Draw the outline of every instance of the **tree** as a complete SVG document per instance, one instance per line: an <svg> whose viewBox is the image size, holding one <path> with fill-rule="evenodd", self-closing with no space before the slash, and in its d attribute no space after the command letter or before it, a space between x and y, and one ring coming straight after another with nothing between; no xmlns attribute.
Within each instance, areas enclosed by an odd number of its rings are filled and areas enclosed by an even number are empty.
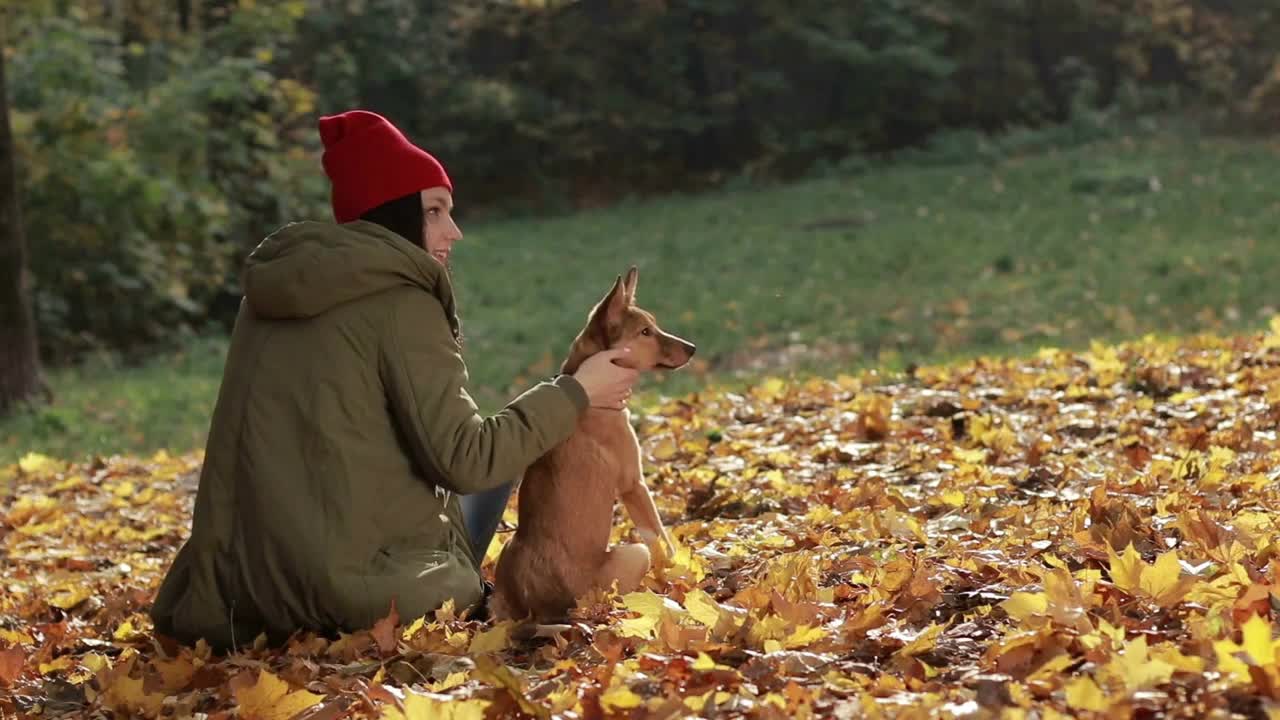
<svg viewBox="0 0 1280 720"><path fill-rule="evenodd" d="M27 269L25 241L18 198L19 191L15 168L15 149L10 122L4 56L0 51L0 417L10 413L19 403L32 397L43 389L34 318L30 297L30 275ZM7 38L7 28L0 26L0 49Z"/></svg>

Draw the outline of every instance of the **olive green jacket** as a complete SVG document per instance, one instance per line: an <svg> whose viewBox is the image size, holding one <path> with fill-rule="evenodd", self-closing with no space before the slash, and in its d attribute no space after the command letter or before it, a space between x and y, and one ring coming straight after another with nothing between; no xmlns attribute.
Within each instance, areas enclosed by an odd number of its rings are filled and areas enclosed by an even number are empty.
<svg viewBox="0 0 1280 720"><path fill-rule="evenodd" d="M518 478L534 460L570 435L588 401L581 384L567 375L535 386L492 417L482 417L467 391L452 289L446 269L426 252L380 226L358 220L344 225L310 222L290 224L263 241L248 258L243 279L245 294L232 336L196 496L191 532L159 589L151 612L157 631L188 643L202 638L219 650L252 642L263 631L275 643L302 628L327 633L365 628L387 614L393 597L401 618L429 613L451 597L461 609L482 600L482 583L459 511L457 495L483 491Z"/></svg>

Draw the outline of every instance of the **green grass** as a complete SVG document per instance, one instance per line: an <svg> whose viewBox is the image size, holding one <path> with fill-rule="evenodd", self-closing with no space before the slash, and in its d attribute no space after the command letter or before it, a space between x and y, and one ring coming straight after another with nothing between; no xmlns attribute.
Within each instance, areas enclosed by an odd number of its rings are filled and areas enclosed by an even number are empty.
<svg viewBox="0 0 1280 720"><path fill-rule="evenodd" d="M484 409L493 410L533 379L553 372L592 305L631 263L640 266L638 299L668 329L699 345L695 369L644 381L650 393L680 393L705 383L769 373L832 372L868 365L893 366L975 354L1020 352L1044 345L1075 346L1143 334L1238 330L1261 327L1280 302L1280 144L1176 134L1109 141L1022 158L944 165L916 163L786 185L637 203L555 219L490 222L469 226L454 258L467 355L476 394ZM53 375L58 404L0 424L0 463L30 449L64 454L200 447L216 390L223 347L215 340L197 344L185 355L129 371L92 366Z"/></svg>
<svg viewBox="0 0 1280 720"><path fill-rule="evenodd" d="M121 368L109 358L95 358L76 368L57 369L48 374L55 396L53 403L22 412L0 423L0 467L11 462L30 450L79 460L87 456L165 449L187 450L203 446L218 388L227 343L219 337L192 342L183 352L159 357L141 367Z"/></svg>

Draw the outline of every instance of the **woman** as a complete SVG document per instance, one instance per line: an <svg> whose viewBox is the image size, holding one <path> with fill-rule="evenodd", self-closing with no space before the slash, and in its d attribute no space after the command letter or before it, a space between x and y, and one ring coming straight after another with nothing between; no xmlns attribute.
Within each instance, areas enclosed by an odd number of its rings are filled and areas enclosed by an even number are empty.
<svg viewBox="0 0 1280 720"><path fill-rule="evenodd" d="M402 618L420 616L453 599L458 608L480 605L484 592L478 569L516 478L538 457L568 436L587 406L622 408L636 373L613 364L618 352L597 355L573 374L538 383L490 418L481 416L469 394L448 262L461 233L452 218L452 185L442 165L376 113L354 111L322 118L319 124L335 222L294 222L266 238L247 258L243 279L245 295L235 324L199 481L190 537L177 555L159 590L151 613L157 632L191 644L201 638L220 651L251 642L262 632L275 644L301 629L328 634L369 627L395 605Z"/></svg>

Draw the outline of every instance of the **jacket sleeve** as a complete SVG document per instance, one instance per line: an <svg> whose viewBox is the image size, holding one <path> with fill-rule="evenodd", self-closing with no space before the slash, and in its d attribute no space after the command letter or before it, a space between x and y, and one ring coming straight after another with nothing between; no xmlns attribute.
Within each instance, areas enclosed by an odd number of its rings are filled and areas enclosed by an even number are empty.
<svg viewBox="0 0 1280 720"><path fill-rule="evenodd" d="M440 301L425 292L405 292L393 301L380 360L380 369L391 410L419 464L447 489L463 494L478 493L512 481L540 456L571 435L589 399L579 381L567 375L533 386L492 417L483 417L466 389L467 371Z"/></svg>

